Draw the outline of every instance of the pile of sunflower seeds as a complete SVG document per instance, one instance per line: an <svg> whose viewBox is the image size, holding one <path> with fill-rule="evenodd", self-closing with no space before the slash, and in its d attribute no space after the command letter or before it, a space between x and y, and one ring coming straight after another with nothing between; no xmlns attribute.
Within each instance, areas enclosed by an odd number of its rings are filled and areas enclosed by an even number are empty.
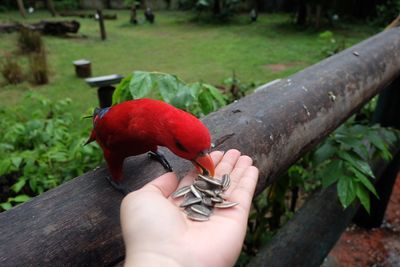
<svg viewBox="0 0 400 267"><path fill-rule="evenodd" d="M217 179L199 174L197 178L194 180L193 184L180 188L171 195L174 198L183 197L183 201L180 205L184 210L188 218L195 221L208 221L213 211L213 208L228 208L236 206L239 203L226 201L223 196L223 193L229 188L231 179L228 174L223 175L221 179Z"/></svg>

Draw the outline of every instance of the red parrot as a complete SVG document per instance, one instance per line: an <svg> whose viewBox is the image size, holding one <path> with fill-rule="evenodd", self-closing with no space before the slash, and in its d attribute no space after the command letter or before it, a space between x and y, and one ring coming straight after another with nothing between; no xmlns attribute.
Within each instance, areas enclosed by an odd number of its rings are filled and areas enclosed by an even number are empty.
<svg viewBox="0 0 400 267"><path fill-rule="evenodd" d="M127 101L104 109L95 108L93 119L93 128L89 139L86 143L96 141L102 149L106 161L111 175L111 184L118 189L122 189L120 186L123 179L122 171L124 159L130 156L142 154L148 152L153 157L160 161L167 170L172 171L170 166L163 155L158 152L158 146L163 146L168 148L172 152L180 157L191 161L200 172L214 175L214 164L208 152L211 146L211 138L208 130L202 122L194 116L182 110L176 108L162 101L150 99L139 99Z"/></svg>

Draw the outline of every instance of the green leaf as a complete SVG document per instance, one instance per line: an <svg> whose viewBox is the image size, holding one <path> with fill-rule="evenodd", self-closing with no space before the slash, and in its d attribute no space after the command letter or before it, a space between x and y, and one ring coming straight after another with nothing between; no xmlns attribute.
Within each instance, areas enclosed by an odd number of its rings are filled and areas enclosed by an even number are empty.
<svg viewBox="0 0 400 267"><path fill-rule="evenodd" d="M374 186L369 180L367 176L366 176L362 173L353 167L351 166L349 166L349 171L351 171L361 183L362 184L371 192L379 199L379 197L376 191Z"/></svg>
<svg viewBox="0 0 400 267"><path fill-rule="evenodd" d="M222 106L226 105L226 102L224 97L222 93L215 87L209 84L202 84L204 88L208 90L209 94L218 102L218 106Z"/></svg>
<svg viewBox="0 0 400 267"><path fill-rule="evenodd" d="M346 161L363 173L370 177L375 178L375 177L368 163L364 162L365 161L360 160L358 156L354 154L350 155L350 153L342 151L339 151L338 153L339 157Z"/></svg>
<svg viewBox="0 0 400 267"><path fill-rule="evenodd" d="M372 130L371 129L368 133L367 137L370 142L376 147L382 151L387 150L387 148L383 140L376 131Z"/></svg>
<svg viewBox="0 0 400 267"><path fill-rule="evenodd" d="M12 207L11 203L7 202L2 202L4 203L0 203L0 207L4 210L10 210Z"/></svg>
<svg viewBox="0 0 400 267"><path fill-rule="evenodd" d="M13 198L12 197L12 201L19 203L22 203L27 201L31 199L32 198L27 195L19 195L17 196Z"/></svg>
<svg viewBox="0 0 400 267"><path fill-rule="evenodd" d="M11 165L11 161L8 159L4 159L0 161L0 175L7 174L10 169Z"/></svg>
<svg viewBox="0 0 400 267"><path fill-rule="evenodd" d="M313 156L313 160L316 165L317 165L327 160L333 156L337 149L331 142L325 141L327 142L324 142L322 146L321 146L314 152Z"/></svg>
<svg viewBox="0 0 400 267"><path fill-rule="evenodd" d="M343 208L347 208L354 200L356 196L355 188L351 177L345 176L343 176L339 178L339 182L337 184L337 188L339 199L343 207Z"/></svg>
<svg viewBox="0 0 400 267"><path fill-rule="evenodd" d="M343 166L341 161L339 160L334 160L330 162L321 170L321 172L317 175L321 177L323 187L325 188L329 186L335 182L341 177L345 175L344 171L342 167Z"/></svg>
<svg viewBox="0 0 400 267"><path fill-rule="evenodd" d="M205 115L213 111L214 111L213 99L210 94L209 94L205 91L203 91L199 94L198 99L199 103L202 110Z"/></svg>
<svg viewBox="0 0 400 267"><path fill-rule="evenodd" d="M12 185L11 188L15 193L17 193L24 187L26 183L26 179L25 179L22 177L20 177L17 182Z"/></svg>
<svg viewBox="0 0 400 267"><path fill-rule="evenodd" d="M368 213L369 215L370 213L370 197L367 190L362 186L363 185L358 184L356 186L356 194L362 205L366 210Z"/></svg>
<svg viewBox="0 0 400 267"><path fill-rule="evenodd" d="M152 90L153 89L152 84L151 74L148 72L139 71L135 71L133 74L132 78L129 85L129 90L133 99L137 99L142 98L148 95Z"/></svg>
<svg viewBox="0 0 400 267"><path fill-rule="evenodd" d="M178 80L177 76L168 74L157 74L159 75L155 76L156 81L155 81L158 85L158 89L163 100L164 101L168 103L172 103L171 102L181 89L181 87L185 86Z"/></svg>
<svg viewBox="0 0 400 267"><path fill-rule="evenodd" d="M113 94L112 101L113 105L120 103L127 100L132 99L130 95L129 88L130 83L131 81L132 75L128 75L130 76L125 77L118 85L115 90Z"/></svg>
<svg viewBox="0 0 400 267"><path fill-rule="evenodd" d="M11 156L11 160L12 164L16 167L14 168L19 168L20 165L22 161L22 158L21 157L13 156L12 158Z"/></svg>

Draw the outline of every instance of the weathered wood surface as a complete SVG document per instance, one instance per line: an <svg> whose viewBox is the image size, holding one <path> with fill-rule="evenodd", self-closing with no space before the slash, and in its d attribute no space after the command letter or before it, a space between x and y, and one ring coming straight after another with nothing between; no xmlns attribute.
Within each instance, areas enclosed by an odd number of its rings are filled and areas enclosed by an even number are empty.
<svg viewBox="0 0 400 267"><path fill-rule="evenodd" d="M287 224L283 226L268 244L267 246L263 247L246 267L319 267L351 221L360 206L359 204L352 205L344 210L337 198L337 189L335 184L326 189L320 191L312 196L294 216ZM393 154L398 154L391 163L380 160L376 160L373 169L375 176L384 178L395 169L397 169L400 162L399 141L396 147L393 147Z"/></svg>
<svg viewBox="0 0 400 267"><path fill-rule="evenodd" d="M9 33L13 32L18 31L23 27L25 27L34 30L39 31L43 34L50 35L64 35L70 33L77 33L80 27L80 23L74 20L70 21L41 21L37 23L27 24L16 23L12 23L0 24L0 33Z"/></svg>
<svg viewBox="0 0 400 267"><path fill-rule="evenodd" d="M262 88L253 94L238 101L207 117L203 120L210 129L217 149L237 148L254 158L256 166L260 169L260 179L256 189L258 193L274 180L291 164L333 130L387 84L394 79L400 70L400 28L386 31L271 86ZM0 214L0 266L20 266L111 265L124 257L124 250L119 225L119 207L122 196L111 188L104 178L109 173L103 167L77 178L26 203ZM145 155L128 159L125 165L125 173L132 188L139 188L164 172L160 165L147 159ZM166 153L167 158L177 173L181 176L190 168L190 163L177 158L170 153Z"/></svg>

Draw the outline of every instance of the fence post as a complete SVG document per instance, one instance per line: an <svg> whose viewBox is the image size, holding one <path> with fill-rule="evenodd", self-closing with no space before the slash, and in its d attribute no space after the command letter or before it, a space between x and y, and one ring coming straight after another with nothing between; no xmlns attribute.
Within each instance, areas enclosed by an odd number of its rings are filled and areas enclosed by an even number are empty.
<svg viewBox="0 0 400 267"><path fill-rule="evenodd" d="M383 220L385 213L392 191L400 166L400 154L394 155L393 159L375 186L380 199L378 199L371 195L371 213L369 214L361 207L355 216L353 221L359 226L366 228L370 228L379 227ZM372 123L378 123L382 126L400 129L400 76L395 80L384 90L380 93L377 106L372 119Z"/></svg>

